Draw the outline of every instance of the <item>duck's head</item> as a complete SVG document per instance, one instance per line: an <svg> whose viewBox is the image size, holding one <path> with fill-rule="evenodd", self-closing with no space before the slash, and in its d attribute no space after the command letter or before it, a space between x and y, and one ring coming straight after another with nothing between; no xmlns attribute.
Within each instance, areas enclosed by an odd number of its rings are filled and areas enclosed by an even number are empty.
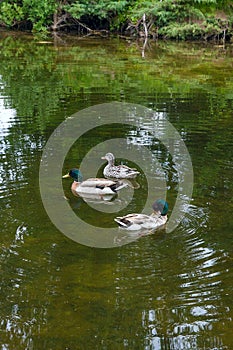
<svg viewBox="0 0 233 350"><path fill-rule="evenodd" d="M153 203L152 207L155 212L160 212L162 216L165 216L168 212L168 204L165 200L161 199L158 200L157 200Z"/></svg>
<svg viewBox="0 0 233 350"><path fill-rule="evenodd" d="M104 156L100 158L106 160L109 162L114 162L115 159L113 154L112 153L108 153Z"/></svg>
<svg viewBox="0 0 233 350"><path fill-rule="evenodd" d="M65 175L61 178L65 178L70 177L74 179L74 181L78 182L82 182L82 175L79 169L75 168L74 168L70 170L68 174Z"/></svg>

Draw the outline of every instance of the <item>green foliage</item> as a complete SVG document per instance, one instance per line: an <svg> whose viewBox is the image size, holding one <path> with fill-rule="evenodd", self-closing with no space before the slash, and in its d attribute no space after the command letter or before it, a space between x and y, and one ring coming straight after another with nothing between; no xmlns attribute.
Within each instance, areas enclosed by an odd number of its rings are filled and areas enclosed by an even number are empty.
<svg viewBox="0 0 233 350"><path fill-rule="evenodd" d="M0 21L5 24L5 25L10 27L14 25L17 22L21 21L24 17L24 13L22 7L17 5L16 3L11 3L4 1L0 6Z"/></svg>
<svg viewBox="0 0 233 350"><path fill-rule="evenodd" d="M139 20L145 13L147 18L147 24L150 32L150 28L157 28L157 35L168 38L191 39L197 39L213 37L222 33L228 27L228 33L231 34L232 23L231 16L233 12L233 6L231 1L221 1L221 6L219 1L213 0L191 0L187 1L181 0L166 0L162 1L156 0L150 1L138 1L130 9L128 18L133 24L140 23ZM141 23L136 29L139 30L144 30ZM219 15L219 9L221 10L221 16ZM228 12L223 12L225 8Z"/></svg>
<svg viewBox="0 0 233 350"><path fill-rule="evenodd" d="M66 5L64 6L64 10L70 13L74 18L79 19L86 13L86 9L85 5L80 3L81 2L75 2L69 5Z"/></svg>
<svg viewBox="0 0 233 350"><path fill-rule="evenodd" d="M83 0L79 1L74 1L69 4L64 5L63 9L68 13L75 19L81 20L83 22L88 24L92 29L95 19L102 20L106 20L110 25L110 27L117 27L121 25L121 23L125 21L125 17L122 16L123 11L127 8L129 1L125 0L121 0L115 1L117 0L107 1L109 0L93 1L90 4L90 0ZM115 22L113 26L114 20Z"/></svg>
<svg viewBox="0 0 233 350"><path fill-rule="evenodd" d="M215 0L194 0L194 3L198 3L203 5L204 4L215 4L218 2Z"/></svg>
<svg viewBox="0 0 233 350"><path fill-rule="evenodd" d="M173 24L169 26L161 28L159 32L162 36L168 37L172 39L182 39L180 40L189 39L194 39L207 38L221 33L222 32L221 27L220 29L218 25L203 22L203 26L201 26L195 23L190 23L177 25Z"/></svg>
<svg viewBox="0 0 233 350"><path fill-rule="evenodd" d="M233 20L233 3L229 0L223 0L219 1L215 0L154 0L150 1L144 0L69 0L5 0L0 3L0 23L9 27L20 27L24 23L29 23L34 32L44 32L50 29L59 30L60 25L64 28L69 26L72 23L77 23L77 20L92 29L117 29L128 26L137 34L144 30L142 23L142 16L146 14L146 21L149 35L152 35L155 30L159 36L170 38L191 39L211 37L228 29L228 35L232 36Z"/></svg>
<svg viewBox="0 0 233 350"><path fill-rule="evenodd" d="M127 4L127 0L115 1L109 1L105 0L99 1L92 1L92 2L85 0L81 0L83 1L75 1L70 3L72 4L66 4L63 8L68 12L75 18L79 19L83 16L93 16L97 17L101 19L105 19L112 16L117 14L124 10Z"/></svg>
<svg viewBox="0 0 233 350"><path fill-rule="evenodd" d="M28 20L30 20L33 24L33 30L36 31L42 31L46 30L47 27L52 24L52 16L54 12L56 9L56 1L54 0L23 0L23 6L24 12L28 14Z"/></svg>
<svg viewBox="0 0 233 350"><path fill-rule="evenodd" d="M32 25L34 31L44 31L52 22L52 16L56 8L57 4L56 0L24 0L12 3L10 0L4 0L0 5L0 20L8 26L12 27L21 22L27 22L29 21Z"/></svg>

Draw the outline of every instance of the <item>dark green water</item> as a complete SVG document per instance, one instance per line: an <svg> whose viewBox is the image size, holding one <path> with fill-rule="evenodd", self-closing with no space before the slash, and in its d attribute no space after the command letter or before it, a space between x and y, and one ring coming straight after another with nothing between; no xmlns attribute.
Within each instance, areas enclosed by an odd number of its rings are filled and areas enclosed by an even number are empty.
<svg viewBox="0 0 233 350"><path fill-rule="evenodd" d="M144 60L141 54L141 44L114 39L78 38L64 38L54 43L41 42L28 36L0 33L0 132L1 142L0 185L1 207L0 216L1 238L1 319L0 342L2 350L27 349L82 349L205 350L233 350L233 252L232 207L233 61L233 49L196 44L169 43L152 43L147 47ZM94 248L79 244L63 235L51 222L43 206L39 189L39 169L42 152L52 132L67 118L84 108L113 101L128 102L152 108L158 117L165 118L177 129L185 143L192 160L194 175L194 187L191 203L184 208L186 215L178 227L171 233L162 230L122 246L106 249ZM143 127L136 129L121 126L112 130L108 128L98 129L86 134L69 152L65 161L64 170L80 164L88 149L112 136L124 137L134 144L147 146L164 171L167 187L167 196L170 206L170 215L176 199L178 182L174 161L160 142L148 134L151 124L142 118L140 122ZM73 197L70 191L71 181L64 182L64 192L75 213L101 227L111 226L114 215L107 213L99 215L81 199ZM145 175L138 178L140 186L126 210L141 209L147 188Z"/></svg>

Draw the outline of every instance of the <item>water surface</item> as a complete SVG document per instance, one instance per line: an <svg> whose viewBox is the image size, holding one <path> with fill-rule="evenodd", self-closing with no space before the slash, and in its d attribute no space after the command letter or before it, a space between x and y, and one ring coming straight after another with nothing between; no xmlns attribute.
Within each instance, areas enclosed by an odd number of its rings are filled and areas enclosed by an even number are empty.
<svg viewBox="0 0 233 350"><path fill-rule="evenodd" d="M232 178L233 80L232 75L233 61L232 46L216 47L200 44L151 42L142 58L142 44L118 39L76 38L64 38L55 42L42 42L29 36L2 32L0 36L0 128L1 142L0 185L1 207L1 349L154 349L196 349L231 350L233 346L232 326L233 308L232 189ZM93 105L114 101L137 103L153 109L156 115L166 119L178 130L188 149L193 163L194 189L190 204L184 208L186 215L178 227L171 233L161 230L152 235L140 238L128 244L110 249L100 249L84 246L66 237L51 223L41 201L39 189L39 168L42 152L50 135L59 124L74 113ZM121 127L97 129L85 135L72 147L65 160L63 171L80 164L88 149L110 137L125 137L131 144L146 145L163 170L161 177L166 177L167 197L171 211L176 200L178 181L175 165L166 148L147 131L153 126L142 118L138 128ZM74 197L70 191L71 181L64 182L64 193L75 213L101 227L114 226L112 213L98 214L82 199ZM146 178L142 175L138 180L140 187L125 210L141 210L147 188ZM127 190L119 198L124 201L130 194Z"/></svg>

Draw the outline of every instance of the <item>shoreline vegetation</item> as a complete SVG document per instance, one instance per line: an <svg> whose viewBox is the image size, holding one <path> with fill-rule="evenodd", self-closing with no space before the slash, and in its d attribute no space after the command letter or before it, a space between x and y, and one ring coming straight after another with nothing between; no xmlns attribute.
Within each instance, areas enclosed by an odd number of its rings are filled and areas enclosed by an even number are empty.
<svg viewBox="0 0 233 350"><path fill-rule="evenodd" d="M138 0L83 0L79 1L73 0L2 0L0 3L0 28L38 33L45 36L52 33L56 34L63 33L76 33L79 35L108 35L112 33L130 37L159 40L160 39L191 40L216 41L222 43L233 41L233 4L232 0L154 0L150 1Z"/></svg>

